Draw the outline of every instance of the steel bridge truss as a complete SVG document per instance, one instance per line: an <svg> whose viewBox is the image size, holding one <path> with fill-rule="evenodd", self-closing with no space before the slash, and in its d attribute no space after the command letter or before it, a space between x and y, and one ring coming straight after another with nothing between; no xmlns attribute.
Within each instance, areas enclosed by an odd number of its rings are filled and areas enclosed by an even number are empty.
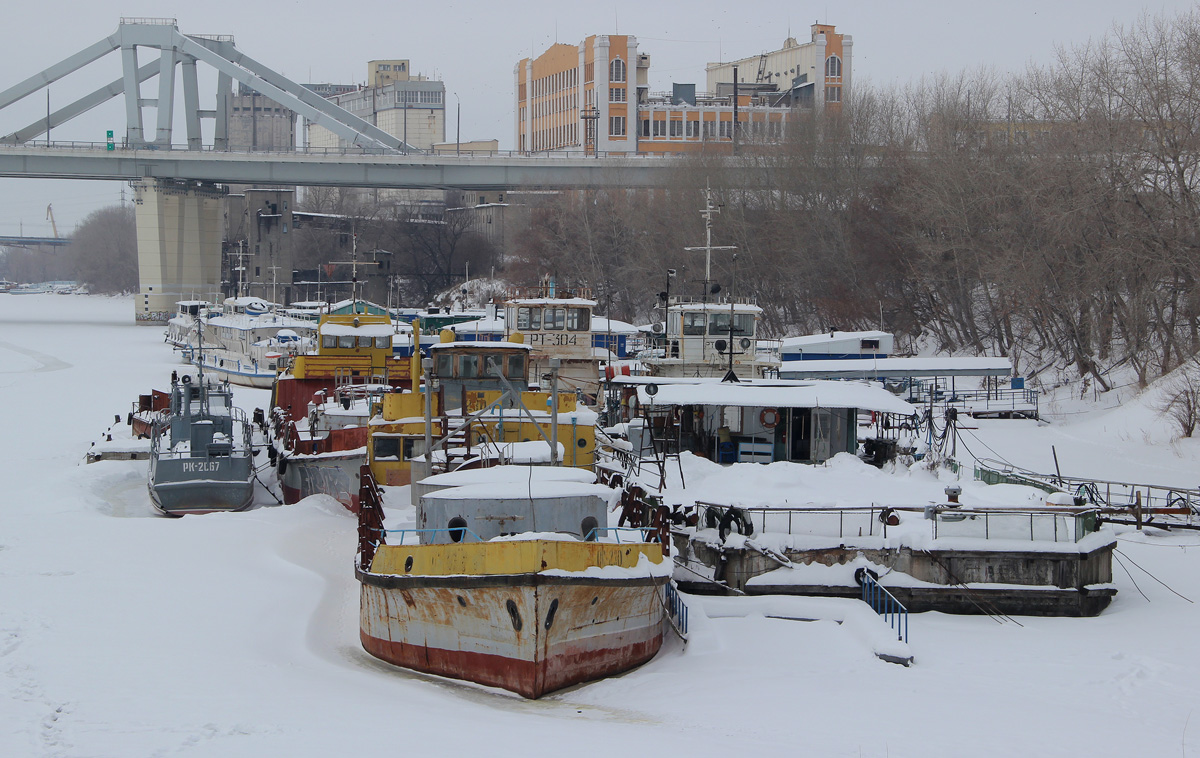
<svg viewBox="0 0 1200 758"><path fill-rule="evenodd" d="M403 152L412 149L402 141L238 51L231 35L184 35L179 32L175 19L122 18L117 32L0 93L0 110L83 68L117 49L121 51L122 69L121 77L23 128L0 137L0 144L22 145L123 93L125 101L126 123L125 148L169 148L172 144L172 127L176 94L176 66L181 67L185 124L188 150L204 150L201 126L202 118L214 120L212 150L228 151L228 111L234 80L296 112L311 122L326 128L356 147ZM197 62L211 66L217 71L216 108L201 110L197 76ZM138 47L159 50L158 61L139 66ZM143 98L141 84L158 75L157 98ZM154 108L157 122L150 131L143 120L143 108Z"/></svg>

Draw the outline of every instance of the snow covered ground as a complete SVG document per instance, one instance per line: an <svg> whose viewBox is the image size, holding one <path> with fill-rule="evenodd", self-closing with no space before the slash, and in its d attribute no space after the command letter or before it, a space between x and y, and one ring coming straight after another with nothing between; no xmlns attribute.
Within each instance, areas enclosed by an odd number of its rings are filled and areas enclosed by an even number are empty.
<svg viewBox="0 0 1200 758"><path fill-rule="evenodd" d="M1145 569L1191 600L1200 600L1200 534L1122 534L1114 580L1120 591L1110 608L1095 619L1020 618L1003 624L990 618L919 614L910 619L911 668L881 662L849 622L850 608L813 623L774 617L807 615L805 599L693 601L688 646L671 639L657 658L634 672L529 702L509 694L406 672L372 659L358 645L358 589L352 573L355 521L335 500L319 497L281 508L261 492L262 507L243 513L169 519L153 515L146 492L144 460L81 465L90 443L127 413L137 394L164 387L176 363L159 329L133 326L131 299L52 295L0 296L0 394L4 399L0 463L0 756L319 756L370 753L521 755L552 751L591 756L633 750L666 755L716 755L736 750L826 756L1199 755L1200 733L1195 683L1200 680L1200 609L1141 571ZM1200 485L1200 449L1194 441L1175 442L1147 399L1128 392L1111 410L1086 412L1077 404L1063 412L1063 423L981 421L961 438L969 452L1051 472L1053 445L1064 473L1192 486ZM747 467L711 476L709 497L771 498L785 488L805 502L920 500L945 484L922 471L888 479L836 467L784 477L785 467ZM267 403L267 392L237 389L234 398L247 411Z"/></svg>

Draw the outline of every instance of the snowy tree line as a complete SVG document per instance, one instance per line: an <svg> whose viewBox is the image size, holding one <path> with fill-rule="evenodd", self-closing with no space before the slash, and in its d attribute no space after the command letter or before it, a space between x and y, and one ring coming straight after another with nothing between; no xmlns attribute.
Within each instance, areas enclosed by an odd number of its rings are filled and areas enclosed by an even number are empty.
<svg viewBox="0 0 1200 758"><path fill-rule="evenodd" d="M1179 366L1200 349L1200 272L1197 162L1200 158L1200 14L1148 18L1082 46L1060 49L1054 61L1009 77L986 70L936 76L894 92L862 84L840 114L797 115L782 146L742 145L739 174L724 173L702 155L681 171L673 189L651 194L605 190L561 195L537 206L518 254L528 272L552 271L596 284L619 317L649 319L669 267L679 271L671 290L699 294L704 259L682 248L703 244L702 189L710 181L722 204L714 244L738 246L737 261L719 253L713 267L726 290L759 296L769 330L777 335L880 326L948 350L1010 354L1022 373L1066 372L1107 387L1109 369L1127 364L1142 384Z"/></svg>

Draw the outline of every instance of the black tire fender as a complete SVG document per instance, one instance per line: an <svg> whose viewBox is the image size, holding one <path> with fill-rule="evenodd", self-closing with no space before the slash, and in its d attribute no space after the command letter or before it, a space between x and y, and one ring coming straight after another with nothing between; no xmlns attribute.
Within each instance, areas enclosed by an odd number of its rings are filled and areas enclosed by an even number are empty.
<svg viewBox="0 0 1200 758"><path fill-rule="evenodd" d="M719 530L720 539L724 542L731 531L735 531L739 534L749 536L753 534L753 524L747 515L741 509L734 507L730 507L721 518L718 528Z"/></svg>

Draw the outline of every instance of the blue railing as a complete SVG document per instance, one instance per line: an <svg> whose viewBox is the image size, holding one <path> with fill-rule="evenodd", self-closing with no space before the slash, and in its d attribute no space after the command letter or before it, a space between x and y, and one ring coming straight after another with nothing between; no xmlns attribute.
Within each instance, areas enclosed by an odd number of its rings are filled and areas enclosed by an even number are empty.
<svg viewBox="0 0 1200 758"><path fill-rule="evenodd" d="M598 532L613 532L617 543L621 544L620 532L637 532L640 536L639 542L648 542L648 533L655 531L650 527L595 527L584 536L584 541L595 541L598 537Z"/></svg>
<svg viewBox="0 0 1200 758"><path fill-rule="evenodd" d="M483 542L482 538L470 529L465 527L456 527L421 529L401 529L385 530L385 534L400 534L400 541L397 543L388 543L403 545L407 534L436 533L442 532L451 533L459 533L459 539L454 541L462 541L466 534L474 537L476 541ZM452 534L451 539L455 539Z"/></svg>
<svg viewBox="0 0 1200 758"><path fill-rule="evenodd" d="M686 636L688 632L688 606L683 601L673 582L669 581L665 586L665 593L667 609L670 617L674 619L681 635Z"/></svg>
<svg viewBox="0 0 1200 758"><path fill-rule="evenodd" d="M863 571L861 584L862 598L871 608L884 617L884 621L888 624L897 635L900 641L907 643L908 631L908 609L901 603L869 573Z"/></svg>

